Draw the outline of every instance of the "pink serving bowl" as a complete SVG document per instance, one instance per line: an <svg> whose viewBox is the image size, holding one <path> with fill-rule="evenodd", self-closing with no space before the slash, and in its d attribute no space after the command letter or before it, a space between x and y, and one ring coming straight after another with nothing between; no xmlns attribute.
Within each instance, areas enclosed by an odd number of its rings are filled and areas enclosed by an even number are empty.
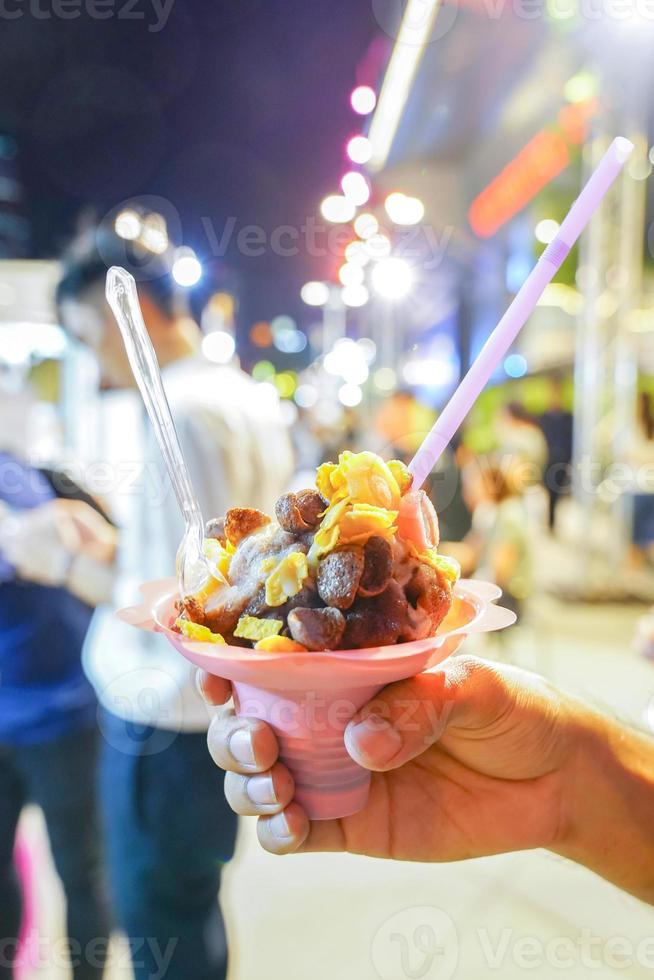
<svg viewBox="0 0 654 980"><path fill-rule="evenodd" d="M301 653L270 653L253 649L191 641L170 628L176 617L177 582L172 579L145 583L141 588L143 603L117 612L121 619L138 628L165 634L173 646L194 665L232 682L236 709L240 715L262 719L272 726L280 744L280 758L294 775L296 799L314 821L349 816L366 806L371 774L356 764L345 750L343 731L354 714L386 685L431 669L456 652L467 634L494 631L510 626L515 620L515 614L493 603L502 595L498 587L481 581L461 580L455 587L452 607L433 638L398 645L351 650Z"/></svg>

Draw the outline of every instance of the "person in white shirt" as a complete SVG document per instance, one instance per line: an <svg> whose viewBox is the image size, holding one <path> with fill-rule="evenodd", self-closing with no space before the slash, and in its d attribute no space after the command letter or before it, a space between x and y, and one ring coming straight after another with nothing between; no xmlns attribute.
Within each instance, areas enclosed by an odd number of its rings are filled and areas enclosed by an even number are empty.
<svg viewBox="0 0 654 980"><path fill-rule="evenodd" d="M217 899L221 867L233 854L236 826L206 752L206 732L210 717L196 690L190 666L159 636L133 630L108 611L96 618L85 656L87 671L102 705L101 791L111 889L118 924L129 937L136 980L153 975L165 965L167 980L218 980L227 974L227 942ZM120 335L104 297L104 281L109 264L123 265L135 275L145 322L156 352L181 443L205 519L214 518L235 504L269 510L292 476L293 461L290 441L271 387L258 385L235 365L219 366L200 356L200 331L181 304L165 257L142 256L123 241L96 232L92 241L75 245L58 288L57 299L64 327L95 351L106 386L116 389L135 387ZM124 492L114 494L117 519L122 528L116 605L133 604L140 582L172 576L183 524L163 464L136 391L129 415L111 438L114 473L138 470L138 482L119 480Z"/></svg>

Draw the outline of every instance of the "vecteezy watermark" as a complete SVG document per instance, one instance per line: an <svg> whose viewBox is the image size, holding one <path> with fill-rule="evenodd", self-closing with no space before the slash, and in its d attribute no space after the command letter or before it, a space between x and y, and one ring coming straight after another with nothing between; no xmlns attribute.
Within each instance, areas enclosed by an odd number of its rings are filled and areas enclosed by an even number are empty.
<svg viewBox="0 0 654 980"><path fill-rule="evenodd" d="M507 927L495 936L485 929L477 929L476 935L482 960L490 970L502 971L509 965L528 971L546 968L556 971L600 970L604 967L613 970L623 970L638 966L647 969L654 969L654 936L645 937L637 941L625 936L616 935L608 937L597 936L590 928L583 928L577 935L555 936L545 939L535 936L520 936L511 928Z"/></svg>
<svg viewBox="0 0 654 980"><path fill-rule="evenodd" d="M165 28L176 0L0 0L0 20L16 20L27 17L40 21L47 21L52 19L70 21L84 16L90 19L99 21L113 19L146 23L149 33L157 33Z"/></svg>
<svg viewBox="0 0 654 980"><path fill-rule="evenodd" d="M459 945L456 927L451 917L441 909L433 906L418 906L404 909L390 916L379 928L373 937L370 950L372 964L380 980L450 980L455 974L459 959Z"/></svg>
<svg viewBox="0 0 654 980"><path fill-rule="evenodd" d="M271 704L254 697L239 700L239 712L240 716L264 719L275 728L283 730L287 735L302 736L342 732L359 707L348 698L328 698L316 691L308 691L300 703L291 701L281 696ZM442 737L455 702L451 699L446 699L439 703L436 699L395 697L392 709L386 700L374 699L366 704L362 717L371 730L384 725L386 721L391 720L394 728L405 735L420 735L426 748Z"/></svg>
<svg viewBox="0 0 654 980"><path fill-rule="evenodd" d="M492 21L498 21L509 14L515 19L526 21L548 20L559 21L575 20L596 23L602 21L615 24L629 21L654 22L654 0L479 0L475 10ZM459 0L443 0L439 7L435 0L372 0L372 8L375 19L383 32L406 48L430 45L445 37L455 25L459 11Z"/></svg>
<svg viewBox="0 0 654 980"><path fill-rule="evenodd" d="M97 460L92 462L67 461L59 471L50 474L49 479L58 497L66 498L76 488L82 488L93 496L101 497L114 496L120 497L131 496L142 497L147 507L160 507L167 501L172 492L170 481L158 462L153 461L122 461L115 464L105 461ZM43 485L43 477L37 460L29 470L15 459L5 459L0 466L0 496L11 507L13 499L19 500L28 490L38 494Z"/></svg>
<svg viewBox="0 0 654 980"><path fill-rule="evenodd" d="M98 710L98 726L102 736L109 746L126 755L145 756L158 754L168 748L175 740L181 729L184 709L183 698L179 688L179 680L159 667L150 666L118 673L100 692L101 706ZM159 636L154 642L163 642ZM150 634L141 634L142 639Z"/></svg>
<svg viewBox="0 0 654 980"><path fill-rule="evenodd" d="M459 936L454 920L444 909L430 906L417 906L402 909L385 920L372 938L370 948L372 965L382 980L451 980L457 972L460 944L465 941L467 955L483 967L485 973L501 975L508 970L543 971L577 975L579 971L643 969L654 970L654 936L645 936L638 939L622 935L600 936L587 926L566 935L541 936L520 934L510 926L496 932L486 928L466 929L465 938Z"/></svg>
<svg viewBox="0 0 654 980"><path fill-rule="evenodd" d="M232 247L245 258L258 258L270 253L283 258L293 258L302 254L314 258L340 257L348 243L352 240L352 233L347 225L329 224L320 221L313 216L309 216L298 226L287 224L277 226L269 230L260 225L251 224L238 227L237 217L229 217L221 227L217 227L209 216L203 216L201 220L211 255L221 259ZM453 227L445 227L438 230L426 223L396 233L393 251L408 260L414 259L427 271L437 268L442 262L453 234ZM385 239L372 237L368 243L369 254L374 258L382 258L386 256L387 243Z"/></svg>
<svg viewBox="0 0 654 980"><path fill-rule="evenodd" d="M230 253L249 259L259 259L271 254L277 257L293 259L299 256L307 256L313 259L342 259L347 245L352 242L353 232L347 223L331 223L309 214L298 224L282 224L271 226L253 223L243 224L233 215L220 222L205 213L200 220L206 242L197 244L197 251L204 257L222 259ZM441 267L454 234L454 226L434 227L426 222L413 226L395 229L392 236L382 228L365 242L364 246L370 259L379 260L387 256L391 248L395 256L400 256L411 263L416 270L431 271ZM167 199L151 195L127 200L108 211L98 224L97 245L101 256L110 242L106 257L108 263L115 261L116 242L113 235L106 237L104 232L115 227L116 218L124 210L133 210L145 214L155 213L163 220L168 240L172 243L183 240L182 223L178 211ZM124 240L125 260L139 282L153 281L168 273L168 265L161 254L142 249L136 265L132 256L133 242Z"/></svg>
<svg viewBox="0 0 654 980"><path fill-rule="evenodd" d="M372 0L372 8L375 19L382 31L389 37L395 40L401 40L404 45L418 47L424 44L431 44L442 38L452 29L458 16L459 7L458 0L448 0L435 10L437 4L432 0Z"/></svg>
<svg viewBox="0 0 654 980"><path fill-rule="evenodd" d="M43 975L50 975L52 971L67 971L70 965L74 970L84 966L101 972L107 960L109 941L107 937L94 937L83 945L74 938L51 938L40 934L37 929L31 929L20 939L7 937L0 939L0 969L11 970L20 946L24 958L23 963L31 971L43 971ZM150 966L149 980L164 980L178 943L178 938L170 938L163 949L156 937L134 937L121 949L112 949L112 962L116 970L122 973L129 970L131 965L142 971Z"/></svg>

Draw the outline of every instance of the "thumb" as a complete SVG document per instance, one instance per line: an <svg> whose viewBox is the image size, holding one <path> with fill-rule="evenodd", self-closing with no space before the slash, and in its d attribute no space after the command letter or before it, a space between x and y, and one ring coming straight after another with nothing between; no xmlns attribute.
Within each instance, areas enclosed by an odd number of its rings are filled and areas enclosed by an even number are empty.
<svg viewBox="0 0 654 980"><path fill-rule="evenodd" d="M440 668L390 685L358 712L348 725L344 734L346 748L351 757L362 766L372 771L387 771L395 769L421 754L441 738L447 730L467 731L471 736L484 730L505 711L509 700L509 687L496 665L468 656L449 659Z"/></svg>

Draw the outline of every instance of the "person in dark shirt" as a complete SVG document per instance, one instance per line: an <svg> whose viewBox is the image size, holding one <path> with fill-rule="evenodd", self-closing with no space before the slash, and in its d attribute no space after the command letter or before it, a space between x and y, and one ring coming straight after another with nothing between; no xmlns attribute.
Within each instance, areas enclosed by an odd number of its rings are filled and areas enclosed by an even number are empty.
<svg viewBox="0 0 654 980"><path fill-rule="evenodd" d="M547 444L548 452L544 483L549 497L549 527L552 532L555 528L556 509L561 498L570 492L570 473L573 451L573 415L563 407L562 387L560 381L555 380L552 385L551 402L550 407L538 420Z"/></svg>
<svg viewBox="0 0 654 980"><path fill-rule="evenodd" d="M102 976L108 943L109 923L102 882L95 800L96 698L81 666L81 650L93 613L93 606L110 596L116 530L84 495L52 473L36 470L7 453L0 453L0 795L0 977L11 976L22 916L20 891L13 866L13 844L20 811L29 800L39 805L45 816L53 858L66 895L69 948L75 980L91 980Z"/></svg>

